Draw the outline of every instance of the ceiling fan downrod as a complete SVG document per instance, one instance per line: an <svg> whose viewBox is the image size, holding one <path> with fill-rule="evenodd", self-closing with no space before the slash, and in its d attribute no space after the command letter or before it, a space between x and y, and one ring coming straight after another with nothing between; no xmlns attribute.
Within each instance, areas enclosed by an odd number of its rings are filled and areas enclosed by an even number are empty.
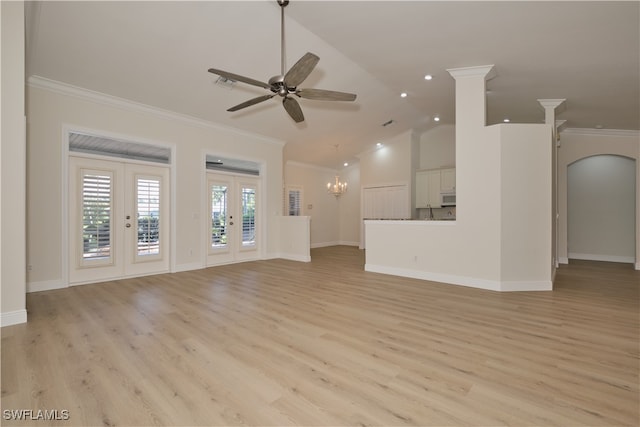
<svg viewBox="0 0 640 427"><path fill-rule="evenodd" d="M289 0L277 0L277 2L281 8L281 75L284 76L286 69L285 43L285 36L284 38L285 31L284 12L284 8L289 4Z"/></svg>

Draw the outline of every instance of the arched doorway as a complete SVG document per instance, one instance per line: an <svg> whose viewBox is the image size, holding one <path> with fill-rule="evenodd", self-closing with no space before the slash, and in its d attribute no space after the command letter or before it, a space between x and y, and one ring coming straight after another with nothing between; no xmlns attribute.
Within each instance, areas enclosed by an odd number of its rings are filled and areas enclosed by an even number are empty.
<svg viewBox="0 0 640 427"><path fill-rule="evenodd" d="M634 263L636 258L636 160L627 157L615 155L596 155L581 159L569 165L567 169L567 204L568 258L630 263Z"/></svg>

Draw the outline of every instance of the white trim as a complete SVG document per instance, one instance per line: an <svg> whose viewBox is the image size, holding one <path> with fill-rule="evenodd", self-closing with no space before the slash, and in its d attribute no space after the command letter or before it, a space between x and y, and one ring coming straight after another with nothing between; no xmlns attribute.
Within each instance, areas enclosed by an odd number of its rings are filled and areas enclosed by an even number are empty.
<svg viewBox="0 0 640 427"><path fill-rule="evenodd" d="M21 309L23 310L18 310L9 312L1 313L0 318L0 326L2 327L15 325L25 323L27 322L27 313L26 309Z"/></svg>
<svg viewBox="0 0 640 427"><path fill-rule="evenodd" d="M296 254L280 253L275 256L275 258L288 260L302 262L308 262L312 261L310 256L305 256Z"/></svg>
<svg viewBox="0 0 640 427"><path fill-rule="evenodd" d="M595 136L612 136L631 137L635 137L640 136L640 131L636 130L607 129L581 128L566 128L559 133L561 134L590 135Z"/></svg>
<svg viewBox="0 0 640 427"><path fill-rule="evenodd" d="M351 241L333 241L329 242L312 243L309 248L317 248L335 246L355 246L359 247L360 243L359 242Z"/></svg>
<svg viewBox="0 0 640 427"><path fill-rule="evenodd" d="M90 101L109 106L135 112L140 112L154 115L164 119L169 119L195 126L219 130L230 131L239 134L259 139L263 141L281 146L285 146L285 142L254 133L208 121L191 116L181 114L144 104L68 84L35 75L28 78L27 82L27 86L81 99Z"/></svg>
<svg viewBox="0 0 640 427"><path fill-rule="evenodd" d="M365 271L392 275L436 282L470 287L496 291L500 291L500 283L497 281L445 274L434 273L423 271L376 265L365 263Z"/></svg>
<svg viewBox="0 0 640 427"><path fill-rule="evenodd" d="M493 64L490 65L478 66L467 67L453 68L446 70L454 79L472 77L484 77L485 81L491 80L498 75Z"/></svg>
<svg viewBox="0 0 640 427"><path fill-rule="evenodd" d="M501 281L500 284L500 291L505 292L535 291L553 291L553 281Z"/></svg>
<svg viewBox="0 0 640 427"><path fill-rule="evenodd" d="M368 264L365 264L365 271L392 275L442 283L469 287L495 291L545 291L552 290L552 281L505 281L505 282L462 276L434 273L423 271Z"/></svg>
<svg viewBox="0 0 640 427"><path fill-rule="evenodd" d="M45 280L47 281L27 282L26 289L27 293L37 292L67 288L68 284L61 280Z"/></svg>
<svg viewBox="0 0 640 427"><path fill-rule="evenodd" d="M561 264L567 264L569 263L569 259L566 257L559 257L558 259L558 263Z"/></svg>
<svg viewBox="0 0 640 427"><path fill-rule="evenodd" d="M636 262L638 263L635 263L635 270L640 270L640 262Z"/></svg>
<svg viewBox="0 0 640 427"><path fill-rule="evenodd" d="M206 268L201 263L197 262L192 262L194 263L189 263L176 265L172 273L176 273L190 271L202 269Z"/></svg>
<svg viewBox="0 0 640 427"><path fill-rule="evenodd" d="M632 263L632 265L636 261L634 257L626 256L607 255L601 254L593 254L573 253L569 253L569 259L585 260L598 261L610 262L623 263Z"/></svg>
<svg viewBox="0 0 640 427"><path fill-rule="evenodd" d="M336 246L340 245L339 241L332 241L330 242L311 243L310 245L310 248L318 248L325 247Z"/></svg>

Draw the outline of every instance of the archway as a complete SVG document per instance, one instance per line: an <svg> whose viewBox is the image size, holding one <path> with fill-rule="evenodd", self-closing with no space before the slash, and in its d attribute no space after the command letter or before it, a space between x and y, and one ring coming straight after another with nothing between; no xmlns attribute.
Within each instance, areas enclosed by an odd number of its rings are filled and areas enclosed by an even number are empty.
<svg viewBox="0 0 640 427"><path fill-rule="evenodd" d="M636 254L636 160L627 157L616 155L596 155L577 160L567 166L567 204L568 258L631 263L635 262Z"/></svg>

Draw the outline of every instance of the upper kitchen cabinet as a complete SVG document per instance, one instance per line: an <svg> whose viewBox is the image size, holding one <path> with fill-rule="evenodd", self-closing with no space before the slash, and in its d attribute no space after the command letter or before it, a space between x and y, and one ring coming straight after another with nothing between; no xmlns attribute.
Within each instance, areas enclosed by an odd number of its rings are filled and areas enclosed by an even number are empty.
<svg viewBox="0 0 640 427"><path fill-rule="evenodd" d="M456 172L455 168L450 168L446 169L440 169L440 192L455 192L456 184Z"/></svg>
<svg viewBox="0 0 640 427"><path fill-rule="evenodd" d="M416 208L441 208L441 194L455 192L456 178L455 168L448 168L446 169L422 170L416 172L416 198Z"/></svg>

